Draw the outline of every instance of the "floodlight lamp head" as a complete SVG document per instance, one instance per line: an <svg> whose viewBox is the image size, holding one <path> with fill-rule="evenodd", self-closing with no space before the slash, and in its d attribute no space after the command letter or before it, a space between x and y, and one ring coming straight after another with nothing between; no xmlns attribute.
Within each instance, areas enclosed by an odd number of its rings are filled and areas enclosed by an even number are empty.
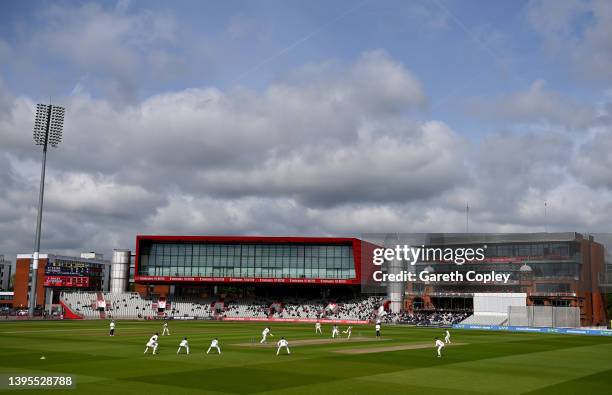
<svg viewBox="0 0 612 395"><path fill-rule="evenodd" d="M49 145L56 147L61 142L65 110L63 107L41 104L37 105L33 137L36 145Z"/></svg>
<svg viewBox="0 0 612 395"><path fill-rule="evenodd" d="M37 104L35 121L34 130L34 140L36 145L44 145L46 140L46 132L49 116L48 105L41 104Z"/></svg>
<svg viewBox="0 0 612 395"><path fill-rule="evenodd" d="M65 108L57 106L52 106L51 113L51 119L50 119L48 143L52 146L55 147L61 142L62 138L62 133L64 121Z"/></svg>

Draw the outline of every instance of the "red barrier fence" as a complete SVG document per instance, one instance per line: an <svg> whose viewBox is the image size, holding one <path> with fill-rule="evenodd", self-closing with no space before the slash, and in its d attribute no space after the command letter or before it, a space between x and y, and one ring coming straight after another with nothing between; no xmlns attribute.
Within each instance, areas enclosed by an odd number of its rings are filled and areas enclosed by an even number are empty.
<svg viewBox="0 0 612 395"><path fill-rule="evenodd" d="M315 319L307 319L279 318L263 318L241 317L225 317L220 320L227 321L242 321L265 322L272 322L305 323L316 323L317 321L323 324L367 324L370 322L366 320L344 320L322 319L319 320Z"/></svg>

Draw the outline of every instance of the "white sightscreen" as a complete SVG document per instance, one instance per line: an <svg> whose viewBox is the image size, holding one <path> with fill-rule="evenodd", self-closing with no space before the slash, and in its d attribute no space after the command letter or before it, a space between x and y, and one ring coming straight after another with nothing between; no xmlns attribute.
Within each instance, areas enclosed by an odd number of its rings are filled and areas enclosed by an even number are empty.
<svg viewBox="0 0 612 395"><path fill-rule="evenodd" d="M526 293L475 293L473 298L474 314L495 315L500 314L507 315L508 313L509 306L526 306Z"/></svg>
<svg viewBox="0 0 612 395"><path fill-rule="evenodd" d="M508 325L513 326L551 327L580 327L580 307L564 307L542 306L533 306L521 307L513 306L509 308Z"/></svg>

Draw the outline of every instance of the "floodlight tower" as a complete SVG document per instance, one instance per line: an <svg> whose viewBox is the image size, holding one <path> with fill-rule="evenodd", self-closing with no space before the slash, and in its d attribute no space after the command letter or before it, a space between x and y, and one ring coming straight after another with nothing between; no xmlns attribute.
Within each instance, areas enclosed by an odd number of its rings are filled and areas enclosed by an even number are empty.
<svg viewBox="0 0 612 395"><path fill-rule="evenodd" d="M42 146L42 164L39 195L37 222L34 253L32 259L32 270L31 285L29 303L29 315L33 317L36 304L36 290L37 274L39 258L41 233L45 176L46 159L47 149L49 145L56 147L61 142L64 119L65 109L62 107L52 105L38 104L37 105L33 137L36 145Z"/></svg>

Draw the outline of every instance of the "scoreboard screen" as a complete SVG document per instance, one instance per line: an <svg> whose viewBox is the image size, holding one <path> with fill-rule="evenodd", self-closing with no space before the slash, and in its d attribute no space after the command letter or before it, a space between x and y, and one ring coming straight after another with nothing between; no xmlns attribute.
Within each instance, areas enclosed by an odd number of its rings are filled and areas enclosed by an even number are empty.
<svg viewBox="0 0 612 395"><path fill-rule="evenodd" d="M47 263L45 267L45 274L44 285L48 287L83 288L97 288L100 286L104 269L103 265L95 262L83 262L61 259L57 259Z"/></svg>

